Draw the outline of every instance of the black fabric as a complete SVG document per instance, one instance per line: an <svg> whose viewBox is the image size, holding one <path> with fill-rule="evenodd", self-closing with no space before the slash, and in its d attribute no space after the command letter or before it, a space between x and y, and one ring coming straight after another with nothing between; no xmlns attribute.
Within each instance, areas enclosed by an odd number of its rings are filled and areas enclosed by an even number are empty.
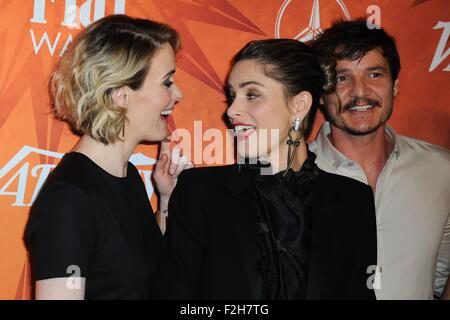
<svg viewBox="0 0 450 320"><path fill-rule="evenodd" d="M261 300L279 300L306 299L308 269L311 238L311 217L313 209L313 190L318 176L319 170L314 161L316 156L310 152L300 170L295 172L291 169L286 172L282 171L273 175L264 173L263 169L271 169L269 164L256 163L256 165L248 164L243 167L252 173L257 207L257 244L260 258L258 262L258 267L262 283Z"/></svg>
<svg viewBox="0 0 450 320"><path fill-rule="evenodd" d="M168 224L154 293L155 297L166 299L261 299L263 286L258 268L259 252L257 241L257 224L258 200L255 195L252 174L246 170L239 170L238 165L190 169L182 172L170 199ZM375 299L374 291L368 289L366 284L370 274L366 273L368 266L377 264L376 227L374 202L371 188L355 180L325 172L319 169L317 179L313 186L311 238L306 299Z"/></svg>
<svg viewBox="0 0 450 320"><path fill-rule="evenodd" d="M73 152L65 155L61 161L48 177L31 209L30 216L25 232L24 239L29 252L33 279L38 280L72 276L73 270L80 269L80 276L86 278L85 299L149 299L153 275L159 255L162 237L151 209L144 185L136 168L129 162L126 178L119 178L109 174L83 154ZM67 269L75 265L75 269Z"/></svg>

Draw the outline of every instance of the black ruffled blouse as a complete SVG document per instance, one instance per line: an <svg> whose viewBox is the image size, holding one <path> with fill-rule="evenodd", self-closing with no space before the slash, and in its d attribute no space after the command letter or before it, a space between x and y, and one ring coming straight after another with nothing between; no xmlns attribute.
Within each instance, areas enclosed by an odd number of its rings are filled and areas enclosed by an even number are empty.
<svg viewBox="0 0 450 320"><path fill-rule="evenodd" d="M319 171L317 166L314 162L316 156L312 153L308 153L308 157L299 171L295 172L291 169L284 176L285 170L273 175L260 173L270 171L270 164L248 164L244 167L252 173L254 178L253 183L257 206L257 244L260 258L258 264L259 275L262 284L261 299L267 300L280 299L306 299L306 294L310 251L313 191Z"/></svg>

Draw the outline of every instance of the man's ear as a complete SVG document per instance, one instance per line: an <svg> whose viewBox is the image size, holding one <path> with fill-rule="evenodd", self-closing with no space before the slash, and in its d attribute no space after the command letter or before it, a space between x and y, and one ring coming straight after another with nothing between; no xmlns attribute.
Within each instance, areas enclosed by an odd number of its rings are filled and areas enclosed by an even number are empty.
<svg viewBox="0 0 450 320"><path fill-rule="evenodd" d="M303 91L298 94L292 98L291 108L291 112L293 117L293 119L298 118L302 120L305 118L309 111L311 107L313 100L312 95L307 91Z"/></svg>
<svg viewBox="0 0 450 320"><path fill-rule="evenodd" d="M399 79L396 79L394 83L393 90L394 97L397 96L399 89Z"/></svg>
<svg viewBox="0 0 450 320"><path fill-rule="evenodd" d="M128 91L126 87L121 87L121 88L113 90L112 94L112 98L114 102L114 104L118 106L119 107L124 108L126 109L128 105Z"/></svg>

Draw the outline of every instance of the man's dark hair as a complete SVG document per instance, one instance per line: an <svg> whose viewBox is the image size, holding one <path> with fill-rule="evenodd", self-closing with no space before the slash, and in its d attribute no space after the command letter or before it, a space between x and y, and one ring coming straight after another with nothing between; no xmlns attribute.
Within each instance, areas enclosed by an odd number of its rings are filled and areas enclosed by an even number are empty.
<svg viewBox="0 0 450 320"><path fill-rule="evenodd" d="M326 29L312 45L318 55L323 67L330 66L334 69L338 60L354 60L359 59L372 50L377 48L381 49L383 55L388 61L392 80L396 80L400 71L400 60L395 41L395 39L380 28L369 29L366 21L363 17L350 21L341 20L334 23L330 28Z"/></svg>

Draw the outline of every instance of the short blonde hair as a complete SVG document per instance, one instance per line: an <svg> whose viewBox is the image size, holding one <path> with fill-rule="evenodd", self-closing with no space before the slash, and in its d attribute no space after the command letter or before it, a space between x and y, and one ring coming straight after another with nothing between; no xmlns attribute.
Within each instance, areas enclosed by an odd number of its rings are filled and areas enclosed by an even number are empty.
<svg viewBox="0 0 450 320"><path fill-rule="evenodd" d="M57 118L67 122L75 133L82 135L86 134L106 144L112 143L117 140L126 119L126 110L116 105L112 98L113 91L126 85L135 91L141 87L147 75L152 58L163 45L169 43L175 52L180 48L178 33L168 25L148 20L135 18L124 15L110 15L91 24L75 38L74 43L61 59L56 70L50 77L49 88L54 112Z"/></svg>

